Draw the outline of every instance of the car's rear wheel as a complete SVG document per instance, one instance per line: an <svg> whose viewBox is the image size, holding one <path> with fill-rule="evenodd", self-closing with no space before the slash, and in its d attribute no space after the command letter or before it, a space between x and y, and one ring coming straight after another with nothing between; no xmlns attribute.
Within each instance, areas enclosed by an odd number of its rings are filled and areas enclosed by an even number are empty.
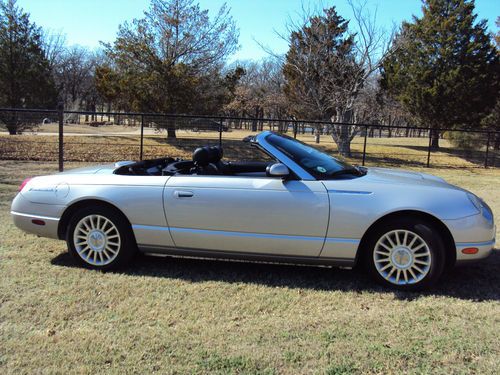
<svg viewBox="0 0 500 375"><path fill-rule="evenodd" d="M369 237L367 245L367 252L365 259L368 269L377 282L402 290L420 290L428 288L434 284L442 274L445 263L445 254L443 242L440 236L431 224L418 219L404 218L383 223L374 230Z"/></svg>
<svg viewBox="0 0 500 375"><path fill-rule="evenodd" d="M119 213L107 207L89 207L77 211L70 220L66 236L69 252L80 265L90 268L105 270L117 268L123 266L129 262L136 252L136 244L129 224L125 218Z"/></svg>

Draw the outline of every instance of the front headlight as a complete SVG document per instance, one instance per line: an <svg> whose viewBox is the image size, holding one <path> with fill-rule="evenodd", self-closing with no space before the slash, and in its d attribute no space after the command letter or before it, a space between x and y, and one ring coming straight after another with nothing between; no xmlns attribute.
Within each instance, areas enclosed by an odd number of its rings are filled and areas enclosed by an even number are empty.
<svg viewBox="0 0 500 375"><path fill-rule="evenodd" d="M479 198L478 198L482 206L482 214L485 219L490 223L493 224L494 219L492 210L491 209L489 206L483 199Z"/></svg>
<svg viewBox="0 0 500 375"><path fill-rule="evenodd" d="M468 198L471 202L487 221L492 224L493 222L493 214L491 208L482 199L471 193L467 193Z"/></svg>
<svg viewBox="0 0 500 375"><path fill-rule="evenodd" d="M482 206L479 198L473 194L471 193L467 193L467 196L471 202L479 212L481 212Z"/></svg>

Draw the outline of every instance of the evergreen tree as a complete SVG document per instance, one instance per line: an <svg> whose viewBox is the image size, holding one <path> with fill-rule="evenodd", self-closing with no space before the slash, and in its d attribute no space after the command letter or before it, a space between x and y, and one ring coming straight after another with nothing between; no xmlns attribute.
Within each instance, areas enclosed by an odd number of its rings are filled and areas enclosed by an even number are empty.
<svg viewBox="0 0 500 375"><path fill-rule="evenodd" d="M216 110L213 105L218 103L214 96L220 96L220 91L213 90L231 81L221 74L221 68L227 56L234 52L237 47L238 32L225 4L211 21L207 11L202 9L192 0L152 0L149 10L145 13L144 18L120 26L117 39L112 45L105 45L108 62L96 70L97 86L102 96L115 99L115 105L122 109L149 112L177 113L204 112ZM167 123L168 137L175 137L175 128ZM207 103L208 107L203 109L202 103Z"/></svg>
<svg viewBox="0 0 500 375"><path fill-rule="evenodd" d="M404 22L395 40L392 54L385 60L382 70L382 86L416 116L422 125L430 128L432 132L432 147L439 148L439 133L436 129L446 127L467 128L472 129L479 126L482 117L494 106L498 85L495 72L498 68L498 55L487 32L485 19L477 22L473 0L425 0L422 9L424 15L420 18L414 17L411 23Z"/></svg>
<svg viewBox="0 0 500 375"><path fill-rule="evenodd" d="M54 108L57 103L57 94L48 61L42 48L41 29L29 21L29 15L16 5L16 0L9 0L5 2L0 1L0 106L12 108ZM10 134L14 134L34 125L28 121L24 121L18 116L11 113L2 116L1 120L6 124Z"/></svg>
<svg viewBox="0 0 500 375"><path fill-rule="evenodd" d="M337 99L347 87L356 85L354 81L359 67L355 64L354 53L354 36L348 32L348 21L338 15L334 7L325 10L323 14L311 17L308 23L298 30L292 32L290 38L290 48L287 54L283 71L286 81L285 92L292 105L297 116L307 119L329 121L336 113L342 103Z"/></svg>
<svg viewBox="0 0 500 375"><path fill-rule="evenodd" d="M491 130L496 132L494 136L492 145L495 150L500 150L500 83L498 89L496 96L496 103L494 107L490 113L482 120L482 124L487 130ZM497 53L500 57L500 17L497 17L496 21L496 25L498 29L494 37L496 46ZM497 71L497 80L500 79L500 64L498 64Z"/></svg>

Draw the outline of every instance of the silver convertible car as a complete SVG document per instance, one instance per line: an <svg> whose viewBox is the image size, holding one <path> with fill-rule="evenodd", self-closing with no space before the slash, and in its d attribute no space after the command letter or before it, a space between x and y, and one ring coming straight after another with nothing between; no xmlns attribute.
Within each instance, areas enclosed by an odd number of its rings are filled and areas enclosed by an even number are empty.
<svg viewBox="0 0 500 375"><path fill-rule="evenodd" d="M122 266L129 262L137 251L175 256L204 257L351 267L360 264L379 282L401 289L420 289L431 286L448 267L488 257L495 243L495 227L492 212L485 202L470 192L447 183L441 178L421 173L389 169L354 167L290 137L271 132L263 132L245 139L252 153L263 152L268 161L228 162L223 160L222 149L216 146L196 148L192 160L166 158L76 169L53 175L32 178L24 181L12 204L11 214L16 225L23 230L45 237L66 240L71 255L83 266L105 270Z"/></svg>

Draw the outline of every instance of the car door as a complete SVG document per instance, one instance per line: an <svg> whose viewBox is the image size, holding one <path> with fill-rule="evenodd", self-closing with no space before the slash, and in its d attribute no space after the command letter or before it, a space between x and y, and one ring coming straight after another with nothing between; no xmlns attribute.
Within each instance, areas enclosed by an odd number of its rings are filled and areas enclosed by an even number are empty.
<svg viewBox="0 0 500 375"><path fill-rule="evenodd" d="M329 211L329 200L325 187L318 181L283 180L279 178L267 177L220 176L173 176L168 180L164 192L164 209L172 238L177 248L295 256L319 256L324 243L328 225Z"/></svg>

